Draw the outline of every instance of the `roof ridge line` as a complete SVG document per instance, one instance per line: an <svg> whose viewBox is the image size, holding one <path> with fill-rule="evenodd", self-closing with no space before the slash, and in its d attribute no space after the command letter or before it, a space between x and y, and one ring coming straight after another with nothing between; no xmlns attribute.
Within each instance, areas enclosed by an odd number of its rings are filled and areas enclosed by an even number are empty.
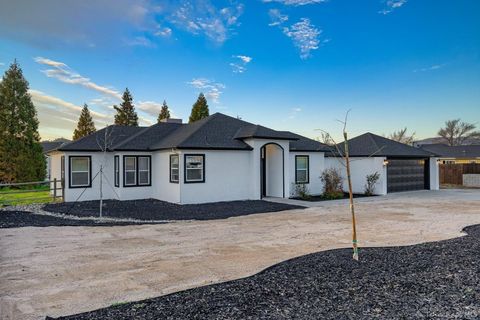
<svg viewBox="0 0 480 320"><path fill-rule="evenodd" d="M117 148L120 147L127 142L131 141L132 140L150 129L156 125L158 124L159 123L152 125L141 130L137 133L128 138L123 141L116 144L117 145L112 146L111 150L113 151Z"/></svg>
<svg viewBox="0 0 480 320"><path fill-rule="evenodd" d="M372 141L375 147L378 151L375 152L377 152L381 151L381 150L378 144L377 143L376 139L374 139L375 135L373 133L369 132L368 131L368 135L369 137Z"/></svg>
<svg viewBox="0 0 480 320"><path fill-rule="evenodd" d="M81 141L85 139L91 135L94 134L98 134L100 131L105 130L110 127L115 125L109 125L105 127L100 129L101 130L96 130L96 131L88 135L82 137L76 140L73 140L65 143L59 146L61 147L65 147L70 145Z"/></svg>
<svg viewBox="0 0 480 320"><path fill-rule="evenodd" d="M183 139L179 142L178 141L177 146L181 145L181 144L187 140L201 128L212 119L214 115L220 114L217 112L207 117L205 121L196 128L189 134ZM195 124L195 122L191 123L191 124ZM190 125L190 123L188 123L187 126ZM175 129L172 133L176 131ZM199 121L202 120L201 118Z"/></svg>

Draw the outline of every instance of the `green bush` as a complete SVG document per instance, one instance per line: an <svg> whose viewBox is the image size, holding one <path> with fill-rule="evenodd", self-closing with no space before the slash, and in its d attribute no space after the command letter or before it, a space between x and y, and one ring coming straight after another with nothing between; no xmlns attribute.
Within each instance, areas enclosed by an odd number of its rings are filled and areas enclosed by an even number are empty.
<svg viewBox="0 0 480 320"><path fill-rule="evenodd" d="M306 184L295 184L294 189L294 193L295 197L299 198L303 200L307 200L311 198L311 195L308 188Z"/></svg>
<svg viewBox="0 0 480 320"><path fill-rule="evenodd" d="M328 168L330 169L325 169L322 173L320 178L323 183L323 197L330 200L333 199L338 199L343 198L344 194L343 187L343 178L338 170L334 168Z"/></svg>
<svg viewBox="0 0 480 320"><path fill-rule="evenodd" d="M380 177L380 173L376 172L375 173L367 175L366 178L367 181L365 185L365 192L364 190L365 195L370 196L372 196L374 193L375 189L375 185L378 181Z"/></svg>

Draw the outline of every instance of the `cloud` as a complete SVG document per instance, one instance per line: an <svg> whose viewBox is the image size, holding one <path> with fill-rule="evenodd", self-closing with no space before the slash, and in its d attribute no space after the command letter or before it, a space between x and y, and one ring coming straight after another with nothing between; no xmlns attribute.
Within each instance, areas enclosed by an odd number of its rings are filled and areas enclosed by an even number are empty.
<svg viewBox="0 0 480 320"><path fill-rule="evenodd" d="M43 139L62 137L70 138L77 124L81 112L82 106L77 105L54 96L49 95L41 91L30 89L29 93L37 110L39 122L39 130ZM113 114L103 113L95 111L90 108L90 112L97 128L105 126L113 122Z"/></svg>
<svg viewBox="0 0 480 320"><path fill-rule="evenodd" d="M45 58L41 57L37 57L34 60L41 65L45 65L52 68L43 70L42 71L47 77L54 78L62 82L75 85L79 85L84 87L113 97L117 99L121 99L121 93L114 89L105 86L99 85L93 82L88 78L84 77L79 74L75 72L66 64L62 62L55 61Z"/></svg>
<svg viewBox="0 0 480 320"><path fill-rule="evenodd" d="M282 24L287 21L288 21L288 15L281 14L280 10L276 9L270 9L268 13L270 17L271 23L269 23L269 26L277 26Z"/></svg>
<svg viewBox="0 0 480 320"><path fill-rule="evenodd" d="M273 3L271 2L281 3L285 5L301 6L305 5L322 3L328 1L326 0L263 0L264 3Z"/></svg>
<svg viewBox="0 0 480 320"><path fill-rule="evenodd" d="M153 101L137 101L136 106L139 110L144 112L150 116L156 119L157 119L158 116L162 107L163 103L161 103ZM169 107L169 110L172 117L172 118L176 118L175 111Z"/></svg>
<svg viewBox="0 0 480 320"><path fill-rule="evenodd" d="M225 85L205 78L195 78L191 81L186 83L188 84L195 88L205 92L205 96L216 104L220 103L219 102L220 97L223 92L220 90L225 89Z"/></svg>
<svg viewBox="0 0 480 320"><path fill-rule="evenodd" d="M234 6L225 7L221 9L216 8L209 0L200 0L195 2L181 1L181 5L173 10L168 16L167 20L179 28L196 35L201 34L205 35L208 39L220 44L227 40L230 35L232 27L239 25L238 19L243 13L243 4L239 4Z"/></svg>
<svg viewBox="0 0 480 320"><path fill-rule="evenodd" d="M60 47L65 45L89 47L99 45L106 46L121 43L120 39L125 39L136 33L151 29L155 26L155 13L152 2L145 0L114 0L80 1L46 0L39 1L23 0L2 1L2 8L0 12L0 38L4 37L46 48L55 47Z"/></svg>
<svg viewBox="0 0 480 320"><path fill-rule="evenodd" d="M126 45L142 45L148 47L154 47L155 37L170 37L173 32L172 27L197 35L203 35L213 42L221 44L233 34L236 27L240 25L239 18L243 13L244 5L233 0L218 1L208 0L181 0L175 1L163 0L159 1L141 0L114 0L81 1L47 0L38 1L24 0L16 0L3 3L0 12L0 38L8 38L49 49L53 47L68 46L93 48L98 47L108 47Z"/></svg>
<svg viewBox="0 0 480 320"><path fill-rule="evenodd" d="M50 68L41 71L48 77L53 78L68 84L77 85L92 90L101 94L101 96L90 100L88 104L99 108L106 113L102 113L91 111L92 115L96 114L97 119L99 123L104 124L108 121L113 122L113 117L115 112L112 106L119 103L122 98L122 94L114 88L99 85L92 81L88 78L81 75L73 70L65 63L41 57L37 57L33 60L40 64ZM76 116L78 118L80 107L64 101L55 97L46 95L38 91L33 91L32 95L36 100L38 104L45 106L63 106L63 111L68 110L78 113ZM158 111L156 115L153 111L153 105L160 106L160 104L153 101L148 101L144 102L139 100L135 105L140 112L145 112L145 115L157 117ZM139 114L140 125L149 125L154 124L152 120ZM45 107L42 112L50 113L51 109L45 111ZM75 122L78 120L74 118Z"/></svg>
<svg viewBox="0 0 480 320"><path fill-rule="evenodd" d="M301 18L300 21L294 24L289 27L284 27L283 30L284 34L290 38L291 38L294 44L300 51L300 58L305 59L310 58L312 50L318 50L320 43L319 37L323 31L318 29L312 24L308 18Z"/></svg>
<svg viewBox="0 0 480 320"><path fill-rule="evenodd" d="M384 0L384 9L380 10L379 13L385 15L386 15L392 12L396 9L401 7L408 2L406 1L408 0L388 0L386 1Z"/></svg>
<svg viewBox="0 0 480 320"><path fill-rule="evenodd" d="M242 73L246 71L246 65L252 61L252 57L247 56L243 55L238 55L234 56L231 56L236 59L236 62L233 62L229 64L231 67L233 72L236 73Z"/></svg>
<svg viewBox="0 0 480 320"><path fill-rule="evenodd" d="M297 114L301 112L302 110L301 108L297 107L291 109L289 114L288 119L292 119L296 118Z"/></svg>
<svg viewBox="0 0 480 320"><path fill-rule="evenodd" d="M0 66L5 66L5 63L1 62L0 61Z"/></svg>
<svg viewBox="0 0 480 320"><path fill-rule="evenodd" d="M125 41L125 43L129 46L136 46L151 47L155 47L155 44L149 39L144 36L137 36L137 37Z"/></svg>
<svg viewBox="0 0 480 320"><path fill-rule="evenodd" d="M417 69L413 70L414 73L421 72L432 71L437 70L442 68L447 64L436 64L431 66L419 69Z"/></svg>
<svg viewBox="0 0 480 320"><path fill-rule="evenodd" d="M172 29L168 27L161 27L159 26L157 31L153 34L156 36L163 37L170 37L172 34Z"/></svg>

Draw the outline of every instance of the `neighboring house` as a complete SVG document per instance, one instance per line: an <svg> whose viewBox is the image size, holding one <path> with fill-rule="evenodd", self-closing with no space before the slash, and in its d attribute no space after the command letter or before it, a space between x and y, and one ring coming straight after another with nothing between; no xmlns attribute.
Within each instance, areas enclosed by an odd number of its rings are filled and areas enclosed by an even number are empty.
<svg viewBox="0 0 480 320"><path fill-rule="evenodd" d="M348 140L349 152L351 159L352 185L354 193L363 193L366 181L366 176L376 172L380 173L380 178L376 185L375 193L382 195L392 192L430 189L431 190L439 190L439 185L438 164L437 159L433 153L401 143L371 133L367 133ZM331 167L338 168L346 177L346 171L344 162L338 156L338 151L326 154L326 167ZM343 153L343 144L338 144L339 151ZM347 190L346 180L344 183L344 189Z"/></svg>
<svg viewBox="0 0 480 320"><path fill-rule="evenodd" d="M414 147L420 147L425 145L440 144L446 144L446 139L442 137L435 137L431 138L428 138L421 140L414 141L413 144ZM464 141L465 146L466 145L479 145L480 143L480 138L469 138Z"/></svg>
<svg viewBox="0 0 480 320"><path fill-rule="evenodd" d="M41 144L44 156L45 156L46 164L46 171L45 180L50 180L51 174L50 167L51 169L51 159L48 153L60 147L63 143L66 143L63 141L42 141Z"/></svg>
<svg viewBox="0 0 480 320"><path fill-rule="evenodd" d="M84 138L64 145L50 153L52 160L52 177L65 178L65 201L78 201L100 199L100 169L103 173L103 198L124 200L152 198L182 204L281 197L286 198L292 196L294 184L306 184L311 194L321 194L323 186L320 176L326 165L325 154L331 154L331 148L317 141L287 131L278 131L215 112L209 117L190 124L183 124L177 120L170 120L147 127L110 126ZM362 175L375 172L378 168L377 157L362 162ZM431 153L407 146L406 156L415 149L429 164ZM382 170L384 156L378 155ZM381 187L377 193L385 194L387 190ZM365 183L365 176L356 183Z"/></svg>
<svg viewBox="0 0 480 320"><path fill-rule="evenodd" d="M446 164L455 164L480 163L480 144L476 145L469 145L451 146L444 144L427 144L419 147L425 150L437 154L441 163Z"/></svg>

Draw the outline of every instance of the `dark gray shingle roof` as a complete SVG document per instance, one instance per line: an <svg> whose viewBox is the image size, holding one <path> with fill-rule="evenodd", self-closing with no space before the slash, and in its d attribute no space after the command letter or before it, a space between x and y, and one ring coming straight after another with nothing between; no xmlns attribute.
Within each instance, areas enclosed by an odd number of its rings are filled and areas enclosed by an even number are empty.
<svg viewBox="0 0 480 320"><path fill-rule="evenodd" d="M397 157L422 158L436 156L430 152L417 148L370 133L366 133L348 140L349 150L350 157L366 157L370 156L387 157ZM339 142L338 147L343 154L344 151L344 144ZM329 154L333 155L337 153L336 150Z"/></svg>
<svg viewBox="0 0 480 320"><path fill-rule="evenodd" d="M299 140L292 133L285 131L276 131L260 125L256 125L248 124L240 127L234 137L235 139L258 138L270 139L283 140Z"/></svg>
<svg viewBox="0 0 480 320"><path fill-rule="evenodd" d="M442 157L457 158L480 158L480 145L468 145L454 146L450 146L443 144L431 144L429 145L422 145L421 148L425 150L436 154Z"/></svg>
<svg viewBox="0 0 480 320"><path fill-rule="evenodd" d="M55 150L63 144L66 142L60 141L42 141L41 144L43 152L43 153L47 153L51 151Z"/></svg>
<svg viewBox="0 0 480 320"><path fill-rule="evenodd" d="M252 125L244 121L220 113L216 113L208 117L190 124L183 125L163 139L155 143L151 147L152 150L172 148L187 149L222 149L249 150L252 148L243 141L235 139L235 135L239 128L246 125Z"/></svg>
<svg viewBox="0 0 480 320"><path fill-rule="evenodd" d="M330 151L330 147L328 145L321 143L318 141L311 139L305 137L291 132L287 132L291 135L298 139L290 142L290 151L300 151L298 152L315 151L326 152Z"/></svg>
<svg viewBox="0 0 480 320"><path fill-rule="evenodd" d="M67 143L58 149L60 151L102 151L102 149L105 145L105 132L106 130L107 142L107 146L109 150L114 150L113 147L119 145L131 137L140 133L149 128L150 127L140 127L124 126L112 125L95 132L78 140Z"/></svg>
<svg viewBox="0 0 480 320"><path fill-rule="evenodd" d="M88 136L62 146L59 151L101 151L104 144L105 130L107 130L107 143L109 151L149 151L176 148L181 149L217 149L240 150L252 150L250 146L241 139L256 138L290 140L290 151L327 151L329 147L319 142L288 131L278 131L254 124L219 113L216 113L208 117L190 124L170 123L159 123L149 127L110 126Z"/></svg>

